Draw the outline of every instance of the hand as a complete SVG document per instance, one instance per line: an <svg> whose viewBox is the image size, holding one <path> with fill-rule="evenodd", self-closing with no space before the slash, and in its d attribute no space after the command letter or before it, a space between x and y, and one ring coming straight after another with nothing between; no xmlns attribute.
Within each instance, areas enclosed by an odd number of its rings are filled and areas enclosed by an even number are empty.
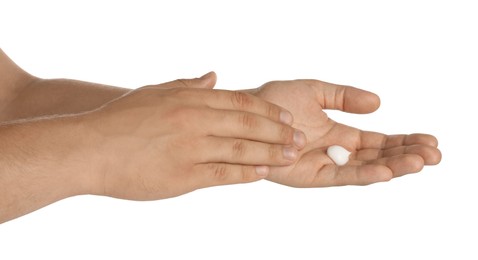
<svg viewBox="0 0 478 260"><path fill-rule="evenodd" d="M288 111L251 95L239 92L203 89L214 86L215 74L208 74L199 79L179 80L154 86L147 86L131 92L109 103L97 110L85 115L87 128L92 133L97 161L93 163L93 189L92 193L128 199L141 200L161 199L180 195L196 189L211 186L256 181L267 177L269 166L285 166L294 163L298 155L298 149L305 147L305 135L291 127L292 117ZM193 88L181 88L185 86Z"/></svg>
<svg viewBox="0 0 478 260"><path fill-rule="evenodd" d="M346 185L364 185L384 181L406 174L420 171L424 165L431 165L438 164L441 159L441 154L437 147L437 139L431 135L423 134L401 135L386 135L379 133L364 131L335 122L327 116L323 109L335 109L352 113L370 113L378 109L380 102L379 97L372 93L352 87L342 86L314 80L296 80L294 81L281 81L269 82L259 88L248 92L266 100L279 105L292 112L294 119L293 127L302 130L307 136L307 145L300 153L298 161L292 165L284 167L273 167L267 179L285 185L297 187L320 187ZM350 160L346 165L337 167L326 154L326 149L332 145L340 145L352 152Z"/></svg>

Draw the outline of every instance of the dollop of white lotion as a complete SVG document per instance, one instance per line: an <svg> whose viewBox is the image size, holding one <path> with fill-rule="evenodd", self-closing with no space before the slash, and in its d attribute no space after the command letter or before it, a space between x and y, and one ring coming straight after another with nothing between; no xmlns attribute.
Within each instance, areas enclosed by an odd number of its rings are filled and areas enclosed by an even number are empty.
<svg viewBox="0 0 478 260"><path fill-rule="evenodd" d="M333 160L336 165L340 166L344 165L348 162L349 158L350 152L341 146L337 145L333 145L333 146L328 147L327 151L327 155Z"/></svg>

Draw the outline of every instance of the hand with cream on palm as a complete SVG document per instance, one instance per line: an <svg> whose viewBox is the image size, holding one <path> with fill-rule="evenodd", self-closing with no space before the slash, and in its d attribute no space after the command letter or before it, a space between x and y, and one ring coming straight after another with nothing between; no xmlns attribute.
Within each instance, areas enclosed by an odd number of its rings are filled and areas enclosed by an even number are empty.
<svg viewBox="0 0 478 260"><path fill-rule="evenodd" d="M438 143L436 137L426 134L396 135L387 135L380 133L365 131L341 124L329 118L323 109L331 109L360 114L370 113L378 109L380 102L379 97L372 93L356 88L332 84L315 80L296 80L292 81L275 81L267 83L259 88L246 91L282 107L293 113L294 119L293 127L301 130L307 135L307 145L300 153L299 158L293 165L282 167L272 167L267 180L294 187L320 187L350 185L365 185L389 180L406 174L418 172L426 165L434 165L439 163L441 159L441 154L437 147ZM351 153L349 160L345 165L339 166L327 155L327 149L334 145L341 146Z"/></svg>

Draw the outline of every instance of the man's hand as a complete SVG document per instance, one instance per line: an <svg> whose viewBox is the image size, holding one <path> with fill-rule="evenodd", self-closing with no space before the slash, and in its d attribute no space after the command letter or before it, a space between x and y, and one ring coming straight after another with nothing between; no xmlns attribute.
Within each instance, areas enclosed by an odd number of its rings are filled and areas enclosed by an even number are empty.
<svg viewBox="0 0 478 260"><path fill-rule="evenodd" d="M306 145L305 134L291 127L292 115L284 109L248 94L229 91L211 90L215 81L214 72L197 79L176 81L158 85L144 87L130 92L92 111L80 114L56 116L0 124L0 212L0 223L20 216L67 197L84 194L95 194L135 200L152 200L177 196L200 188L219 185L257 181L266 177L270 170L269 166L285 166L293 164L298 157L298 151Z"/></svg>
<svg viewBox="0 0 478 260"><path fill-rule="evenodd" d="M269 166L285 166L293 164L298 156L298 150L306 145L305 135L291 127L292 117L290 113L282 108L245 93L220 90L198 89L208 81L203 78L192 80L179 80L159 85L143 87L107 104L101 108L84 116L85 128L92 133L96 160L92 164L99 166L92 171L93 189L92 193L128 199L141 200L159 199L176 196L200 188L217 185L249 182L259 180L266 177L269 171Z"/></svg>
<svg viewBox="0 0 478 260"><path fill-rule="evenodd" d="M258 97L279 105L292 112L294 119L293 127L302 130L307 136L307 145L300 153L298 161L292 165L283 167L273 167L267 179L282 184L295 187L321 187L345 185L365 185L377 182L386 181L399 176L420 171L424 165L434 165L439 163L441 159L441 154L437 147L438 143L435 137L425 134L397 135L386 135L379 133L364 131L335 122L327 116L323 109L333 109L351 113L370 113L378 109L380 102L379 97L372 93L352 87L342 86L314 80L297 80L293 81L277 81L267 83L257 89L247 91ZM351 159L345 166L336 166L326 153L326 149L332 145L340 145L352 152Z"/></svg>

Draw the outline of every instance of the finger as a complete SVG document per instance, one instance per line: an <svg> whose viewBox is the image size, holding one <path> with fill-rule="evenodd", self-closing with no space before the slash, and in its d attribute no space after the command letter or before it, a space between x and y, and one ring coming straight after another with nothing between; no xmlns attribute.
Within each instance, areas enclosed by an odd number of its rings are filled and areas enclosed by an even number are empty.
<svg viewBox="0 0 478 260"><path fill-rule="evenodd" d="M195 178L195 182L198 188L203 188L213 186L233 184L254 182L265 178L269 172L269 167L265 166L249 166L232 164L218 163L209 163L205 164L199 164L195 165L193 170Z"/></svg>
<svg viewBox="0 0 478 260"><path fill-rule="evenodd" d="M180 82L183 87L192 88L209 89L213 89L215 85L217 80L217 76L215 72L212 71L204 75L199 78L191 79L179 79L176 81Z"/></svg>
<svg viewBox="0 0 478 260"><path fill-rule="evenodd" d="M226 110L236 110L258 114L268 118L272 120L286 124L291 125L293 121L293 117L291 113L285 109L247 93L235 91L217 90L215 91L202 92L204 100L209 107Z"/></svg>
<svg viewBox="0 0 478 260"><path fill-rule="evenodd" d="M212 71L198 78L188 79L179 79L172 81L160 84L154 85L149 85L141 88L144 89L149 88L156 89L160 89L183 88L206 89L213 89L216 83L217 78L216 73Z"/></svg>
<svg viewBox="0 0 478 260"><path fill-rule="evenodd" d="M315 90L319 104L325 109L329 109L340 110L346 112L362 114L374 112L380 105L380 99L376 94L360 89L348 86L334 84L316 80L301 80Z"/></svg>
<svg viewBox="0 0 478 260"><path fill-rule="evenodd" d="M375 160L364 162L367 165L382 165L387 167L392 170L394 177L398 177L407 174L412 173L416 173L422 170L424 166L424 159L420 156L416 154L404 154L395 156L392 157L382 158Z"/></svg>
<svg viewBox="0 0 478 260"><path fill-rule="evenodd" d="M227 110L236 110L258 114L271 119L275 121L290 125L293 123L293 117L291 113L285 109L247 93L236 91L219 90L211 91L201 91L184 91L181 93L184 98L193 98L192 101L197 101L212 108ZM190 80L183 79L161 84L159 88L177 88L178 84L188 87L197 81L202 81L199 79L192 79Z"/></svg>
<svg viewBox="0 0 478 260"><path fill-rule="evenodd" d="M416 154L422 157L424 161L425 165L435 165L439 163L441 159L441 155L440 151L436 148L431 146L425 145L412 145L408 146L399 146L383 150L381 149L367 149L359 150L353 157L354 160L368 161L382 158L391 157L403 154Z"/></svg>
<svg viewBox="0 0 478 260"><path fill-rule="evenodd" d="M220 137L230 137L277 144L292 145L299 149L305 147L306 143L306 135L301 131L295 129L288 125L276 122L268 118L248 112L221 110L212 110L208 113L203 113L205 117L201 119L204 124L204 128L205 134Z"/></svg>
<svg viewBox="0 0 478 260"><path fill-rule="evenodd" d="M258 165L281 166L291 165L298 158L298 150L292 146L275 145L241 139L214 137L203 138L197 145L202 148L201 152L197 152L199 161L203 163L227 163L247 165ZM207 146L206 150L202 149Z"/></svg>
<svg viewBox="0 0 478 260"><path fill-rule="evenodd" d="M333 186L356 185L366 185L379 182L389 181L393 177L392 172L388 167L381 165L353 165L337 166L332 164L328 164L321 168L317 173L312 183L310 183L311 187L328 187Z"/></svg>
<svg viewBox="0 0 478 260"><path fill-rule="evenodd" d="M359 148L362 149L372 148L381 149L385 149L400 146L412 145L419 144L426 145L434 147L438 147L438 141L434 136L427 134L417 134L403 135L405 134L397 135L385 135L380 133L365 131L360 132L360 143Z"/></svg>

